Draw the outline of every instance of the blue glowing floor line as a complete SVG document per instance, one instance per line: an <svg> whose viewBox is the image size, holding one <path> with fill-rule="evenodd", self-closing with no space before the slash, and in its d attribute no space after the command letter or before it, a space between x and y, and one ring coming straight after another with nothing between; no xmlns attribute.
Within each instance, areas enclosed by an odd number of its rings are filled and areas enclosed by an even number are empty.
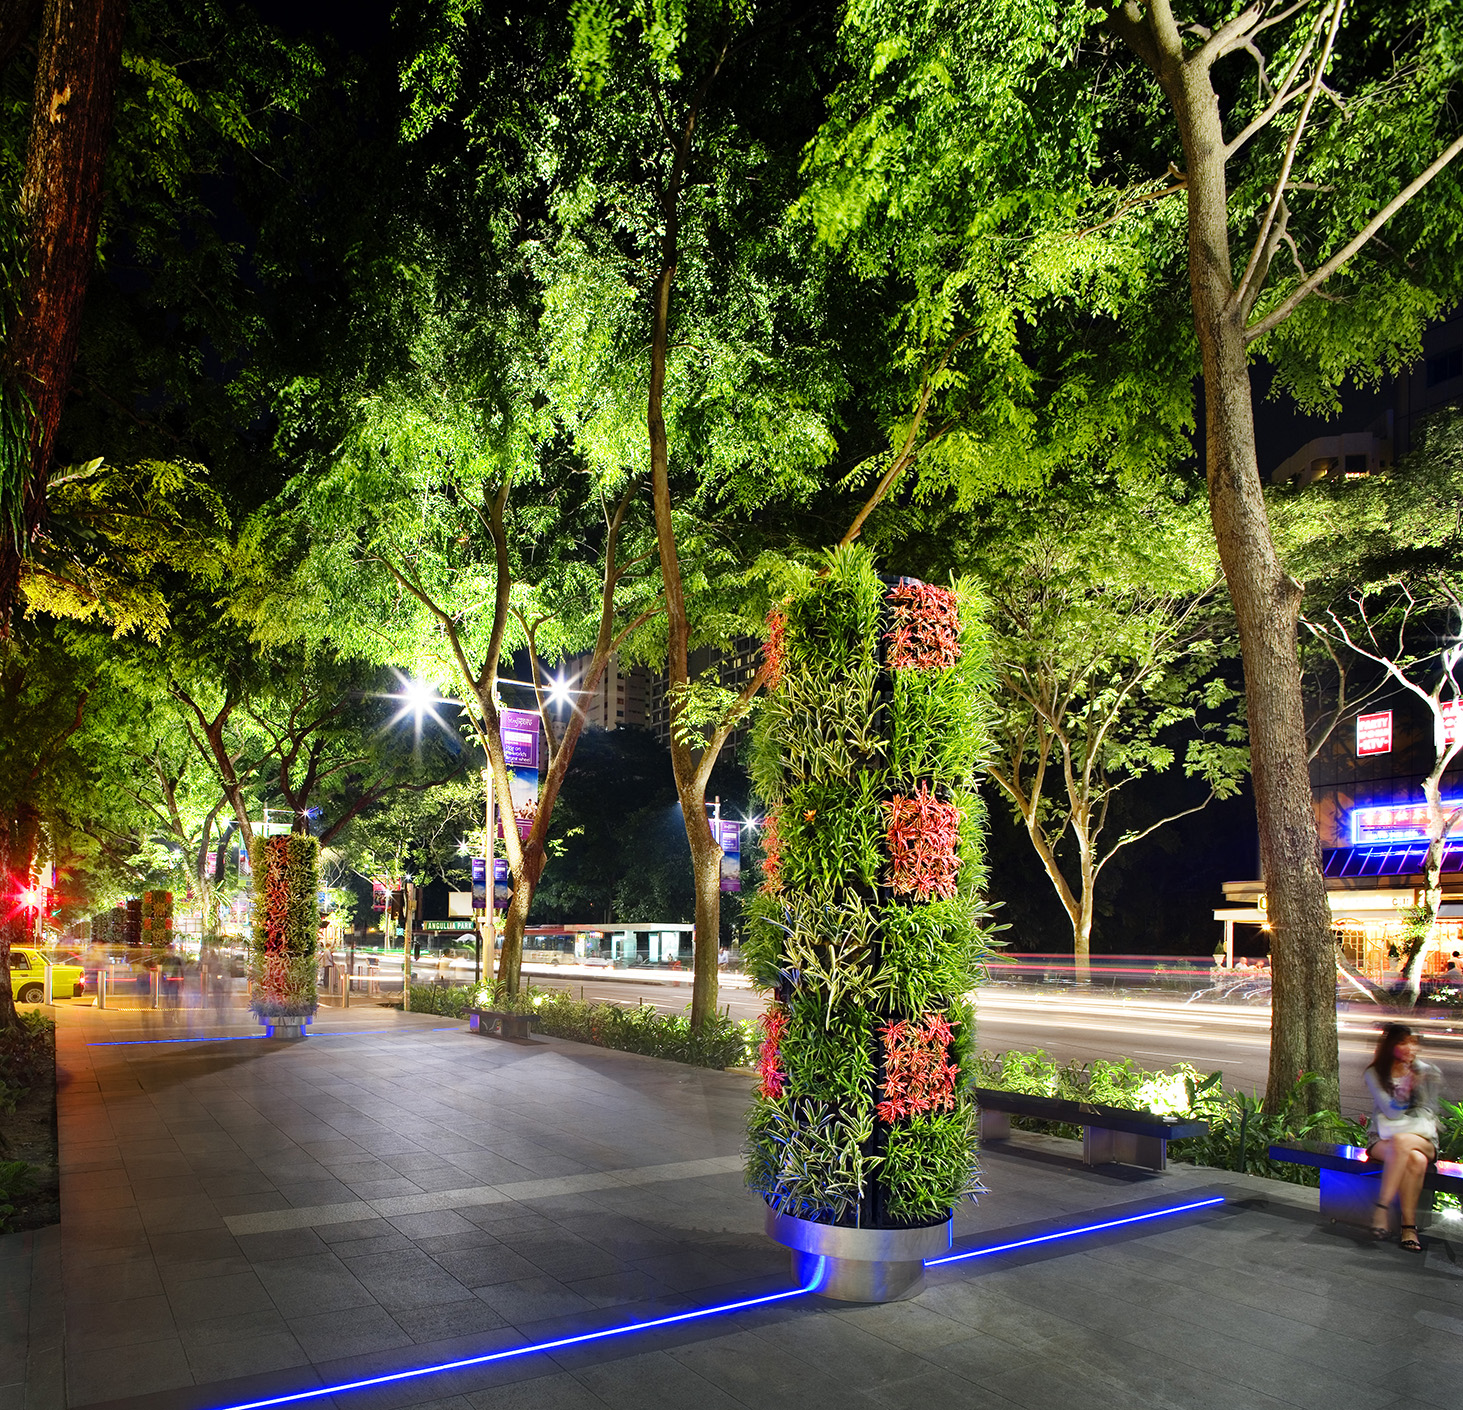
<svg viewBox="0 0 1463 1410"><path fill-rule="evenodd" d="M194 1036L163 1039L139 1040L121 1040L87 1043L86 1047L126 1046L259 1040L268 1037L263 1032L243 1035ZM326 1029L314 1031L309 1035L313 1038L323 1038L353 1036L404 1036L389 1030L362 1030L337 1032ZM443 1027L435 1027L425 1032L462 1031L460 1025L450 1025Z"/></svg>
<svg viewBox="0 0 1463 1410"><path fill-rule="evenodd" d="M461 1359L229 1406L220 1410L261 1410L265 1407L289 1404L336 1394L563 1348L672 1325L803 1296L816 1290L822 1280L826 1260L820 1257L813 1278L803 1286L767 1295L666 1316L650 1320L498 1351Z"/></svg>
<svg viewBox="0 0 1463 1410"><path fill-rule="evenodd" d="M1009 1251L1146 1221L1225 1203L1225 1196L1215 1196L1205 1199L1069 1229L1063 1229L1006 1243L953 1254L925 1261L927 1268Z"/></svg>

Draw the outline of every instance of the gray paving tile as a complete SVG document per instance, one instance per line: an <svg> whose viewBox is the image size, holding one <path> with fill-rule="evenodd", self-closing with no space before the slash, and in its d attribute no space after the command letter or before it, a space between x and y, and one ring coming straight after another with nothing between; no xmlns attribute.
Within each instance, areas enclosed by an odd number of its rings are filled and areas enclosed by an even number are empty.
<svg viewBox="0 0 1463 1410"><path fill-rule="evenodd" d="M287 1331L278 1331L267 1335L199 1345L188 1345L186 1351L189 1366L196 1381L201 1384L240 1377L259 1375L267 1372L308 1364L309 1358L295 1337Z"/></svg>
<svg viewBox="0 0 1463 1410"><path fill-rule="evenodd" d="M345 1265L382 1307L392 1310L465 1300L471 1295L470 1289L444 1271L437 1263L419 1251L381 1253L341 1258Z"/></svg>
<svg viewBox="0 0 1463 1410"><path fill-rule="evenodd" d="M475 1296L468 1296L465 1300L437 1302L429 1304L397 1307L392 1312L393 1319L416 1343L432 1343L458 1338L472 1337L507 1326L509 1320Z"/></svg>
<svg viewBox="0 0 1463 1410"><path fill-rule="evenodd" d="M650 1352L577 1369L576 1379L612 1410L681 1410L693 1404L699 1410L731 1410L743 1403L664 1353Z"/></svg>
<svg viewBox="0 0 1463 1410"><path fill-rule="evenodd" d="M363 1308L375 1305L375 1299L337 1258L327 1253L255 1264L253 1269L281 1314L287 1318L350 1308Z"/></svg>
<svg viewBox="0 0 1463 1410"><path fill-rule="evenodd" d="M132 1342L101 1350L68 1350L66 1369L67 1402L73 1407L111 1400L152 1394L193 1384L193 1377L182 1343L176 1337L154 1342Z"/></svg>
<svg viewBox="0 0 1463 1410"><path fill-rule="evenodd" d="M400 1214L390 1218L391 1225L409 1238L416 1239L435 1236L471 1235L476 1227L461 1213L451 1210L442 1210L420 1213Z"/></svg>
<svg viewBox="0 0 1463 1410"><path fill-rule="evenodd" d="M69 1348L89 1351L120 1347L132 1343L155 1341L174 1335L176 1330L171 1306L166 1295L157 1295L133 1298L123 1302L91 1302L67 1307L66 1334Z"/></svg>
<svg viewBox="0 0 1463 1410"><path fill-rule="evenodd" d="M466 1398L474 1410L602 1410L606 1403L571 1373L555 1372L469 1394Z"/></svg>
<svg viewBox="0 0 1463 1410"><path fill-rule="evenodd" d="M932 1407L960 1406L973 1401L992 1410L1004 1410L1019 1403L993 1392L988 1381L976 1384L954 1372L937 1368L899 1379L887 1380L868 1387L865 1392L870 1402L881 1407L891 1407L895 1410L928 1410ZM1062 1402L1048 1402L1054 1407Z"/></svg>
<svg viewBox="0 0 1463 1410"><path fill-rule="evenodd" d="M346 1357L358 1357L409 1345L412 1339L384 1309L372 1304L347 1309L320 1312L288 1318L289 1328L313 1363L331 1361Z"/></svg>
<svg viewBox="0 0 1463 1410"><path fill-rule="evenodd" d="M468 1288L473 1289L539 1276L541 1272L535 1265L512 1250L498 1244L489 1246L465 1248L455 1252L435 1254L433 1259L451 1276Z"/></svg>
<svg viewBox="0 0 1463 1410"><path fill-rule="evenodd" d="M181 1329L222 1317L235 1317L245 1314L272 1311L274 1302L254 1272L223 1275L177 1283L169 1288L169 1297L176 1325Z"/></svg>
<svg viewBox="0 0 1463 1410"><path fill-rule="evenodd" d="M475 1294L513 1325L521 1326L552 1318L564 1317L590 1310L592 1303L553 1278L537 1277L510 1282L501 1282L475 1288Z"/></svg>

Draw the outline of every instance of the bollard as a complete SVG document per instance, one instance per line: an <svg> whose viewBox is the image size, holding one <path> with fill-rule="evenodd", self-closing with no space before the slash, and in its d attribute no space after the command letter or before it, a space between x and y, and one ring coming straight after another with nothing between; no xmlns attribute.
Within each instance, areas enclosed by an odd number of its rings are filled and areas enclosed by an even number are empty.
<svg viewBox="0 0 1463 1410"><path fill-rule="evenodd" d="M157 967L149 970L149 986L151 1006L154 1010L160 1008L161 992L161 968Z"/></svg>
<svg viewBox="0 0 1463 1410"><path fill-rule="evenodd" d="M49 1006L54 1005L54 990L53 965L43 960L43 993L42 1002Z"/></svg>
<svg viewBox="0 0 1463 1410"><path fill-rule="evenodd" d="M98 967L97 976L97 986L96 1007L101 1010L106 1009L107 971L105 964Z"/></svg>
<svg viewBox="0 0 1463 1410"><path fill-rule="evenodd" d="M402 989L402 1006L404 1012L410 1012L410 992L411 970L410 960L404 952L402 970L403 974Z"/></svg>

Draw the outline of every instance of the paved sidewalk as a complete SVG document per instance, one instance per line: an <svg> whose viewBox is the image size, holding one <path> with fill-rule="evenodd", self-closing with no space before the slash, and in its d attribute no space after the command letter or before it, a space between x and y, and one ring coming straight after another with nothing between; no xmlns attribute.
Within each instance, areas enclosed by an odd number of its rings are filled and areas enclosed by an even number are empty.
<svg viewBox="0 0 1463 1410"><path fill-rule="evenodd" d="M322 1013L306 1043L170 1042L203 1016L59 1009L65 1406L205 1410L773 1292L790 1286L787 1255L764 1238L760 1203L742 1187L737 1156L750 1079L540 1038L520 1043L475 1037L452 1020L366 1008ZM986 1153L987 1196L957 1219L957 1244L992 1243L1219 1188L1231 1197L1224 1208L935 1269L914 1301L867 1308L804 1297L667 1329L307 1402L358 1410L425 1404L459 1410L687 1407L1078 1407L1455 1407L1463 1364L1463 1241L1432 1235L1424 1258L1363 1242L1318 1220L1313 1191L1183 1167L1161 1176L1080 1167L1068 1143L1021 1136L1021 1149ZM56 1373L44 1380L45 1339L61 1319L53 1311L34 1326L40 1358L27 1400L4 1388L20 1333L0 1346L0 1410L61 1410ZM0 1238L0 1281L10 1314L37 1255ZM209 1035L245 1038L243 1024Z"/></svg>

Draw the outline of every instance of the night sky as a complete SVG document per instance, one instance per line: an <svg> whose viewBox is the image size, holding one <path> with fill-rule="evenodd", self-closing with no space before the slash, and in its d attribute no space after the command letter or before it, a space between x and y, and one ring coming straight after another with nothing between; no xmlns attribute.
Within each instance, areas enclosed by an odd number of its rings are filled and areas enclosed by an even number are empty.
<svg viewBox="0 0 1463 1410"><path fill-rule="evenodd" d="M330 34L345 50L366 50L385 38L389 31L391 15L398 6L397 0L249 0L250 6L268 22L290 35L299 36Z"/></svg>

